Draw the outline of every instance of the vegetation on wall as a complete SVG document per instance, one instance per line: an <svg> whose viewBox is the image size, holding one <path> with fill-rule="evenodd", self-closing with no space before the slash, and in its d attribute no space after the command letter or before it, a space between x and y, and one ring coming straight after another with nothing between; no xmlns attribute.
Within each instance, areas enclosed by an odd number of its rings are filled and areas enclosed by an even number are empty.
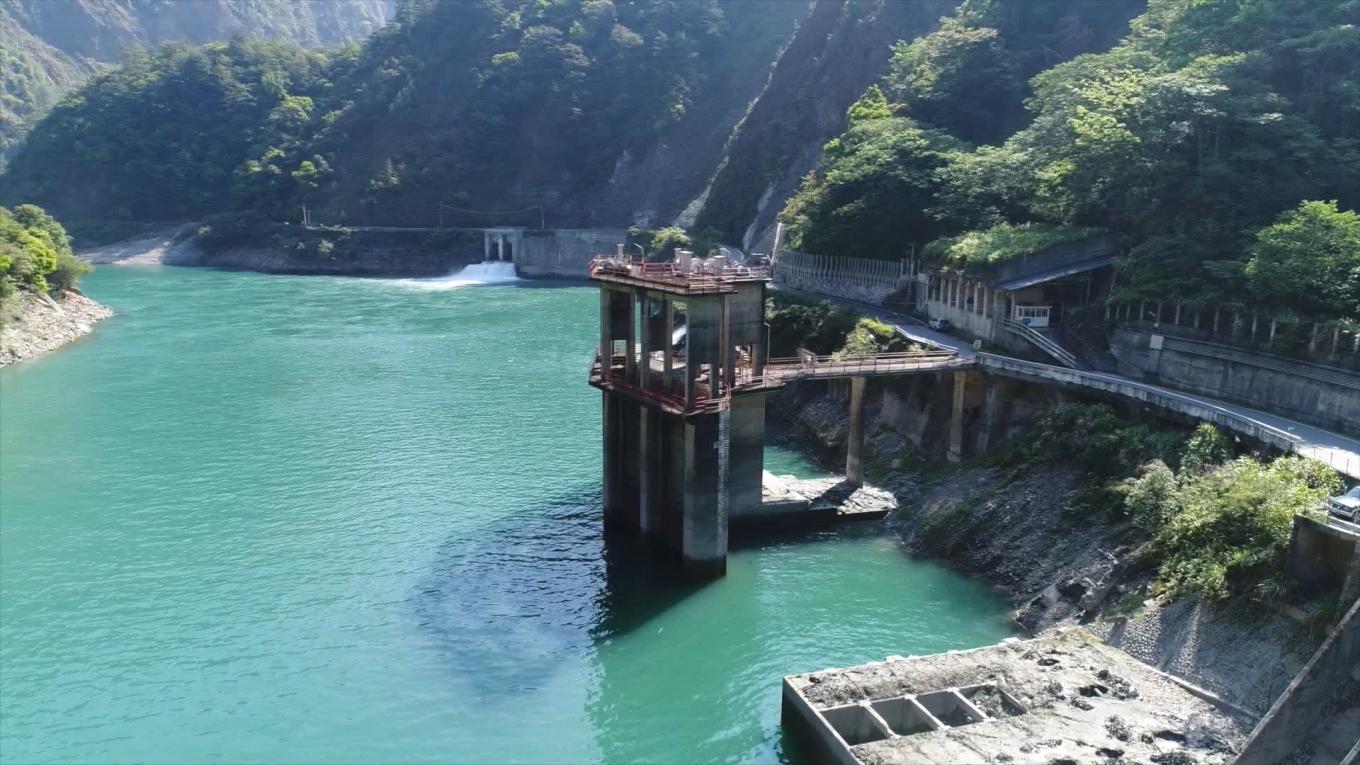
<svg viewBox="0 0 1360 765"><path fill-rule="evenodd" d="M11 210L0 206L0 299L10 296L18 289L47 292L52 292L75 287L80 276L90 271L89 265L75 258L70 247L69 238L62 226L42 209L33 205L20 205Z"/></svg>
<svg viewBox="0 0 1360 765"><path fill-rule="evenodd" d="M1100 233L1099 229L1039 223L1011 224L1002 222L984 229L972 230L954 237L943 237L932 242L923 249L923 255L930 260L955 266L980 265L999 262L1071 241L1080 240Z"/></svg>
<svg viewBox="0 0 1360 765"><path fill-rule="evenodd" d="M836 358L863 356L871 356L882 353L892 353L910 350L914 345L898 334L894 328L884 322L868 317L862 317L857 320L854 327L847 335L840 348L832 355Z"/></svg>

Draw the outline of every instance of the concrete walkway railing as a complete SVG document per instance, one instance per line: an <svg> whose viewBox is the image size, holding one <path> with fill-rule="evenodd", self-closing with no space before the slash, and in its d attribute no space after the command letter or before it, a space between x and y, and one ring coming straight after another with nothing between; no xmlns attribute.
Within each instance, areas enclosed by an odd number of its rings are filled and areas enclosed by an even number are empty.
<svg viewBox="0 0 1360 765"><path fill-rule="evenodd" d="M1006 318L1002 318L998 322L1003 328L1023 338L1067 367L1075 369L1082 368L1075 356L1048 337L1021 322Z"/></svg>

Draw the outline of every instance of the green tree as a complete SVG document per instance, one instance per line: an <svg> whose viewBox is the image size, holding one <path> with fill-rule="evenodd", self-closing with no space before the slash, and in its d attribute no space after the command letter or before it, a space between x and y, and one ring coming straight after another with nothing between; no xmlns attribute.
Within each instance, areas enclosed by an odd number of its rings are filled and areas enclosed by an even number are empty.
<svg viewBox="0 0 1360 765"><path fill-rule="evenodd" d="M1259 303L1289 310L1304 316L1339 316L1360 319L1360 216L1349 210L1339 210L1335 201L1305 201L1296 208L1282 214L1276 222L1258 231L1242 269L1249 295Z"/></svg>
<svg viewBox="0 0 1360 765"><path fill-rule="evenodd" d="M18 289L55 292L61 289L74 288L79 277L90 270L89 265L75 258L70 246L70 240L61 224L36 205L23 204L11 210L0 206L0 297L6 297Z"/></svg>
<svg viewBox="0 0 1360 765"><path fill-rule="evenodd" d="M664 261L672 258L676 249L684 249L691 246L691 238L684 229L676 226L661 228L653 233L649 249L649 257L658 261Z"/></svg>
<svg viewBox="0 0 1360 765"><path fill-rule="evenodd" d="M787 204L780 217L791 225L790 246L794 249L828 254L880 258L900 258L913 244L922 245L942 233L940 222L929 213L935 173L958 143L946 135L904 118L866 116L875 113L879 95L869 94L867 103L851 109L856 121L847 132L826 147L824 158Z"/></svg>

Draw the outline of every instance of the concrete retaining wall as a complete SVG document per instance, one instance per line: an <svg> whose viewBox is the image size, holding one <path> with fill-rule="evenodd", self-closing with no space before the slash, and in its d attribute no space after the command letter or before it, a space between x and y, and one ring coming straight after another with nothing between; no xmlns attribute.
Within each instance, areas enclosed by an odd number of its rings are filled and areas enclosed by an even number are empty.
<svg viewBox="0 0 1360 765"><path fill-rule="evenodd" d="M1356 546L1356 538L1348 533L1332 528L1321 522L1304 516L1295 516L1286 566L1290 574L1302 581L1310 582L1322 586L1340 588L1349 574Z"/></svg>
<svg viewBox="0 0 1360 765"><path fill-rule="evenodd" d="M1350 608L1341 622L1255 728L1236 761L1236 765L1273 765L1284 760L1303 744L1319 721L1318 714L1344 686L1360 681L1357 671L1360 663L1360 601Z"/></svg>
<svg viewBox="0 0 1360 765"><path fill-rule="evenodd" d="M876 304L880 304L905 281L905 262L816 255L784 250L779 253L773 269L775 285Z"/></svg>
<svg viewBox="0 0 1360 765"><path fill-rule="evenodd" d="M1360 374L1226 347L1211 343L1177 338L1126 327L1115 328L1110 339L1111 352L1127 371L1168 386L1261 408L1330 429L1353 433L1360 432Z"/></svg>
<svg viewBox="0 0 1360 765"><path fill-rule="evenodd" d="M1095 392L1105 393L1140 402L1199 421L1209 422L1263 444L1288 452L1295 451L1299 444L1298 438L1278 429L1239 416L1227 409L1187 398L1168 391L1158 391L1132 381L1109 375L1075 370L984 353L978 353L978 361L983 370L1002 375L1035 382L1063 385Z"/></svg>
<svg viewBox="0 0 1360 765"><path fill-rule="evenodd" d="M548 276L586 278L588 262L597 255L615 253L618 245L627 241L627 232L622 229L550 229L546 230L527 230L523 232L522 252L516 254L515 259L518 272L524 276Z"/></svg>

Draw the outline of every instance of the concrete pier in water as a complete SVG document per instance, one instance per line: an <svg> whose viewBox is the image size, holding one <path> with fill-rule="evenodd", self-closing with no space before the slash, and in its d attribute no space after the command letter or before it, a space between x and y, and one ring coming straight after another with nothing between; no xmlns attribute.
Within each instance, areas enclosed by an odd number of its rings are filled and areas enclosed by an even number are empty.
<svg viewBox="0 0 1360 765"><path fill-rule="evenodd" d="M592 278L600 284L600 344L590 383L603 390L604 509L606 528L638 533L677 555L688 572L703 578L724 574L730 514L760 507L765 423L764 398L769 387L758 371L765 367L764 301L768 277L763 271L718 267L689 269L687 263L611 265L607 262L592 270Z"/></svg>
<svg viewBox="0 0 1360 765"><path fill-rule="evenodd" d="M731 522L768 520L796 502L776 502L777 507L763 507L762 494L766 396L789 380L849 380L850 398L845 490L826 494L850 497L863 483L864 403L867 378L921 372L959 372L973 368L973 362L948 351L923 351L848 358L817 357L805 351L790 359L769 359L764 309L769 273L764 269L728 265L721 257L702 262L683 252L674 263L634 263L623 257L597 259L589 272L600 287L600 339L589 382L602 391L604 518L606 529L641 535L679 558L689 573L706 578L724 574ZM824 509L825 501L804 503L809 511Z"/></svg>

